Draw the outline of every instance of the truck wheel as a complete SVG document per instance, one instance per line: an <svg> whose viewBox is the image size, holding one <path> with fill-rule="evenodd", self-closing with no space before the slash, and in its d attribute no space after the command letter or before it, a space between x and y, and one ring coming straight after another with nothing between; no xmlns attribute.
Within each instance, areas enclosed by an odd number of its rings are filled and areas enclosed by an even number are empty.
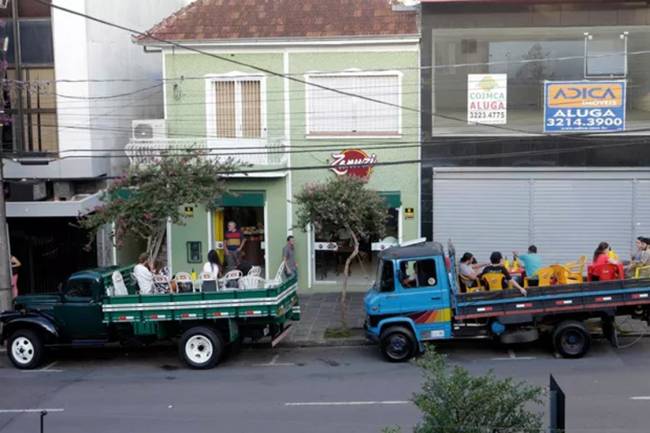
<svg viewBox="0 0 650 433"><path fill-rule="evenodd" d="M579 358L585 355L589 350L591 343L591 337L589 333L582 322L574 321L566 321L560 323L556 328L553 334L553 344L556 351L565 358Z"/></svg>
<svg viewBox="0 0 650 433"><path fill-rule="evenodd" d="M386 359L391 362L403 362L409 360L415 353L417 345L413 334L408 328L401 326L394 326L386 329L381 333L380 340L380 345L382 353Z"/></svg>
<svg viewBox="0 0 650 433"><path fill-rule="evenodd" d="M44 357L44 347L42 339L38 333L28 329L21 329L12 333L8 340L7 351L10 360L15 367L21 369L35 369L40 365Z"/></svg>
<svg viewBox="0 0 650 433"><path fill-rule="evenodd" d="M181 337L179 344L179 352L182 359L189 367L196 369L208 369L213 367L220 361L224 348L224 343L219 333L212 329L207 327L195 327L186 331Z"/></svg>

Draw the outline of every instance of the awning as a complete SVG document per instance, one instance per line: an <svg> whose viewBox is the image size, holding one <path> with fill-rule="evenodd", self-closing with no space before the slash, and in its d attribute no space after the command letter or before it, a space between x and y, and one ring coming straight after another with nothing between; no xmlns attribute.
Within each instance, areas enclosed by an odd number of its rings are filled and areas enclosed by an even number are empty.
<svg viewBox="0 0 650 433"><path fill-rule="evenodd" d="M221 199L217 200L217 207L264 207L265 201L265 196L264 192L258 191L232 191L224 195Z"/></svg>
<svg viewBox="0 0 650 433"><path fill-rule="evenodd" d="M401 205L401 193L398 191L387 192L381 191L383 192L379 192L379 194L386 202L388 208L399 208Z"/></svg>
<svg viewBox="0 0 650 433"><path fill-rule="evenodd" d="M102 204L101 198L102 192L98 192L91 195L79 195L72 197L77 199L62 201L44 201L22 202L6 202L7 213L7 217L12 218L26 217L30 218L49 217L78 217L89 213Z"/></svg>

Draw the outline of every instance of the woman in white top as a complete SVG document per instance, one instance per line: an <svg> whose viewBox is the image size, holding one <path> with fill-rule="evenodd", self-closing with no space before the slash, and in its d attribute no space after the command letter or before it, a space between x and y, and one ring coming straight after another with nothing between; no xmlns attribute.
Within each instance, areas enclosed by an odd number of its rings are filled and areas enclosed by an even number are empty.
<svg viewBox="0 0 650 433"><path fill-rule="evenodd" d="M216 281L219 277L221 266L220 259L218 253L213 249L208 252L208 261L204 264L203 269L203 273L210 273Z"/></svg>

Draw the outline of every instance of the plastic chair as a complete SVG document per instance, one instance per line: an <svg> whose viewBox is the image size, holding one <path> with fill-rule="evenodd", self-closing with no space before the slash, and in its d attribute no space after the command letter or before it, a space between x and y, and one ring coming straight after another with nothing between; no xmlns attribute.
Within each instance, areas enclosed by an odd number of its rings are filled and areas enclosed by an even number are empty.
<svg viewBox="0 0 650 433"><path fill-rule="evenodd" d="M538 287L545 287L555 285L557 279L555 275L555 270L551 267L544 268L540 268L536 275L538 278ZM524 288L529 287L529 277L524 278Z"/></svg>
<svg viewBox="0 0 650 433"><path fill-rule="evenodd" d="M586 256L581 256L577 261L573 262L568 262L563 265L572 273L575 274L584 275L584 270L587 258Z"/></svg>
<svg viewBox="0 0 650 433"><path fill-rule="evenodd" d="M163 275L154 275L153 280L155 293L168 293L170 290L170 283L169 278Z"/></svg>
<svg viewBox="0 0 650 433"><path fill-rule="evenodd" d="M582 274L575 273L571 272L568 268L563 265L556 264L551 266L555 273L555 277L558 283L562 285L569 284L578 284L583 282L583 278Z"/></svg>
<svg viewBox="0 0 650 433"><path fill-rule="evenodd" d="M176 282L177 284L177 288L179 293L184 293L193 292L194 288L190 274L186 272L178 272L175 277Z"/></svg>
<svg viewBox="0 0 650 433"><path fill-rule="evenodd" d="M239 281L239 288L244 290L249 289L260 289L265 287L265 279L261 277L257 276L251 276L247 275L240 278Z"/></svg>
<svg viewBox="0 0 650 433"><path fill-rule="evenodd" d="M471 279L463 275L459 275L460 288L463 288L466 293L472 293L482 291L482 287L479 281Z"/></svg>
<svg viewBox="0 0 650 433"><path fill-rule="evenodd" d="M261 276L261 274L262 268L259 266L252 266L249 271L248 270L247 276Z"/></svg>
<svg viewBox="0 0 650 433"><path fill-rule="evenodd" d="M123 296L128 295L128 291L122 275L120 271L114 271L112 275L113 289L113 293L108 296Z"/></svg>
<svg viewBox="0 0 650 433"><path fill-rule="evenodd" d="M590 277L596 277L600 281L607 281L618 280L623 279L623 275L621 271L621 266L614 264L608 263L595 266L591 267L590 272Z"/></svg>
<svg viewBox="0 0 650 433"><path fill-rule="evenodd" d="M650 277L650 266L641 266L635 268L634 277L636 279L643 278L641 277L646 278Z"/></svg>
<svg viewBox="0 0 650 433"><path fill-rule="evenodd" d="M235 270L228 271L220 281L220 285L224 288L239 288L238 280L243 277L243 272L240 270L235 269Z"/></svg>
<svg viewBox="0 0 650 433"><path fill-rule="evenodd" d="M503 284L505 276L499 272L489 272L482 275L481 279L489 291L494 291L503 290Z"/></svg>
<svg viewBox="0 0 650 433"><path fill-rule="evenodd" d="M217 281L214 276L211 272L202 272L199 277L200 279L200 288L202 292L214 292L218 291L218 286Z"/></svg>

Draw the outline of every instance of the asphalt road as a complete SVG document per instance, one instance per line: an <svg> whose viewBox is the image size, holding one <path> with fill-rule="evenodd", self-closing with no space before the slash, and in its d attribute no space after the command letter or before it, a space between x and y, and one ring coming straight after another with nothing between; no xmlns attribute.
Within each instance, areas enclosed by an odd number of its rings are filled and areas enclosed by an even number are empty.
<svg viewBox="0 0 650 433"><path fill-rule="evenodd" d="M173 346L124 352L114 349L76 351L60 354L56 361L37 371L25 372L11 368L4 352L0 354L0 433L30 433L39 431L39 415L31 410L50 409L45 425L47 433L103 432L154 432L158 433L201 432L307 432L311 433L378 432L385 426L400 425L406 433L420 418L417 409L408 401L421 382L420 371L412 364L391 364L383 361L375 347L282 349L244 349L213 370L195 371L184 368L178 360ZM596 342L589 357L579 360L557 359L543 347L518 348L511 351L478 342L451 343L438 348L453 360L477 373L492 369L499 375L508 375L545 386L552 372L567 394L568 432L620 433L647 432L650 409L650 339L645 339L630 348L614 350L604 341Z"/></svg>

